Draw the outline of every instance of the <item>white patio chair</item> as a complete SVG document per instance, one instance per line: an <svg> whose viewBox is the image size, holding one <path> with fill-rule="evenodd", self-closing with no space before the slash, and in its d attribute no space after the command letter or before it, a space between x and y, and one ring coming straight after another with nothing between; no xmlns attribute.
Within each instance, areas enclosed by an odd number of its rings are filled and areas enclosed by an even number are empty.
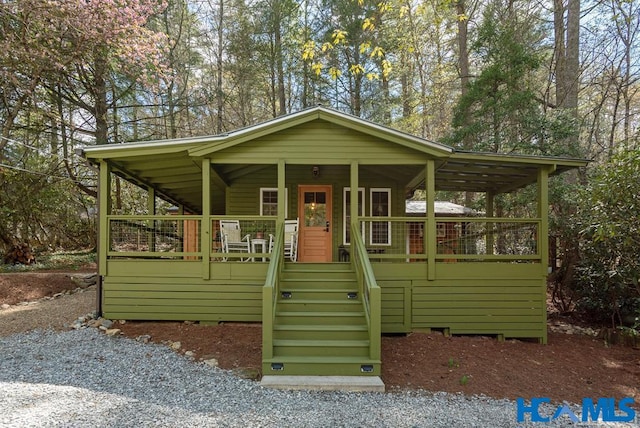
<svg viewBox="0 0 640 428"><path fill-rule="evenodd" d="M293 220L285 220L284 235L284 256L289 258L291 261L295 262L297 259L298 231L299 223L299 219ZM275 237L275 236L270 234L269 247L269 252L272 253Z"/></svg>
<svg viewBox="0 0 640 428"><path fill-rule="evenodd" d="M250 234L242 235L240 227L240 222L237 220L220 220L220 227L222 250L222 254L235 253L251 253L250 242ZM240 261L247 261L250 259L248 258L240 258ZM226 261L226 257L222 260Z"/></svg>

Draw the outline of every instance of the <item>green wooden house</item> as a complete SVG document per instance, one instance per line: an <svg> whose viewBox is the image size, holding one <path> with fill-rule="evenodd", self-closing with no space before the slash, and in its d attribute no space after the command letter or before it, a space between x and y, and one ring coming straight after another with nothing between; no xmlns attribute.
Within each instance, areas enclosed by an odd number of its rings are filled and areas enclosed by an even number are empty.
<svg viewBox="0 0 640 428"><path fill-rule="evenodd" d="M546 278L548 262L548 177L587 164L583 160L463 152L320 106L224 135L90 147L83 154L99 168L99 241L100 309L105 317L116 319L263 322L263 374L312 375L379 375L381 334L442 329L452 334L481 334L546 341ZM487 201L484 214L436 216L435 201L438 190L483 192ZM528 186L536 188L538 213L532 218L502 218L494 216L494 196ZM125 215L112 209L111 196L112 173L138 185L149 193L146 215ZM427 197L422 214L406 214L406 198L420 188ZM292 234L284 232L286 219L298 219L296 258L284 253ZM172 203L178 210L160 216L155 204L158 198ZM230 219L239 232L227 233L219 226Z"/></svg>

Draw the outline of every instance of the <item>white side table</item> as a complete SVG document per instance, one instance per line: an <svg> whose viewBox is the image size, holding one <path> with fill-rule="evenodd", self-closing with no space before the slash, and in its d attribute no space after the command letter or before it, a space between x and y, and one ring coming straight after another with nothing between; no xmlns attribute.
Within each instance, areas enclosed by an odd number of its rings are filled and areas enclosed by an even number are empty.
<svg viewBox="0 0 640 428"><path fill-rule="evenodd" d="M267 249L267 240L262 238L258 239L257 238L251 240L251 248L253 253L261 252L262 253L266 253ZM266 261L266 257L262 257L262 262ZM260 247L261 251L257 251L258 247ZM255 261L253 257L251 261Z"/></svg>

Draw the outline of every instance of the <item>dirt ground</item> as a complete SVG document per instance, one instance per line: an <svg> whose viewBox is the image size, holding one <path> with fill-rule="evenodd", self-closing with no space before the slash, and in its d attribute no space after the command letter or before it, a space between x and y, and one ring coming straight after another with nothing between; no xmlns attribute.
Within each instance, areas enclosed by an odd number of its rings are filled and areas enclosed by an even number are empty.
<svg viewBox="0 0 640 428"><path fill-rule="evenodd" d="M440 333L385 336L382 341L383 380L389 391L413 389L469 394L482 394L497 398L514 398L550 397L555 401L581 402L584 397L633 397L637 403L640 399L640 349L615 345L610 347L601 339L578 334L566 334L550 332L547 346L536 342L513 340L499 341L492 337L476 336L445 337ZM164 343L168 341L181 343L180 352L192 351L197 359L217 358L221 369L259 368L261 364L261 326L256 324L227 323L216 325L205 325L176 322L129 322L113 325L121 329L124 335L133 338L149 334L153 342ZM52 273L0 274L0 305L11 304L53 295L75 286L68 276Z"/></svg>

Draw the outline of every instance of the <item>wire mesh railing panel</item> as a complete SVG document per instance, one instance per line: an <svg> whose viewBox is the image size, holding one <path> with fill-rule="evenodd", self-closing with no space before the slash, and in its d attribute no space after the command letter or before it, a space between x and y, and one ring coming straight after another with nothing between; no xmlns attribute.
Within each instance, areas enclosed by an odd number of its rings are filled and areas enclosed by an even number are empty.
<svg viewBox="0 0 640 428"><path fill-rule="evenodd" d="M438 238L438 254L487 255L504 256L517 255L528 256L537 255L538 244L537 240L539 223L535 221L531 222L487 221L460 221L439 223L447 229L446 235Z"/></svg>
<svg viewBox="0 0 640 428"><path fill-rule="evenodd" d="M245 216L233 217L229 216L211 216L212 242L212 257L214 261L268 261L266 254L270 254L270 247L275 237L276 229L276 216L270 216L253 217Z"/></svg>
<svg viewBox="0 0 640 428"><path fill-rule="evenodd" d="M371 260L375 261L381 259L401 259L406 262L407 256L414 255L416 257L410 257L411 261L425 261L424 228L424 222L414 220L416 219L387 217L383 222L378 219L368 218L360 221L360 228L366 250Z"/></svg>
<svg viewBox="0 0 640 428"><path fill-rule="evenodd" d="M460 218L437 219L435 233L430 237L428 233L428 221L417 218L397 217L385 218L385 221L375 221L370 217L363 217L360 222L366 249L372 259L395 259L413 262L426 262L429 250L435 241L436 260L453 260L455 254L460 259L483 261L489 259L503 258L513 260L520 258L530 260L538 256L538 242L539 220L515 219ZM471 255L481 256L476 259L469 257Z"/></svg>
<svg viewBox="0 0 640 428"><path fill-rule="evenodd" d="M176 258L187 255L191 257L198 256L201 250L200 241L200 219L192 219L165 217L145 217L137 218L136 217L109 218L109 251L112 256L124 255L131 256L144 256L161 253L161 255L175 253Z"/></svg>

